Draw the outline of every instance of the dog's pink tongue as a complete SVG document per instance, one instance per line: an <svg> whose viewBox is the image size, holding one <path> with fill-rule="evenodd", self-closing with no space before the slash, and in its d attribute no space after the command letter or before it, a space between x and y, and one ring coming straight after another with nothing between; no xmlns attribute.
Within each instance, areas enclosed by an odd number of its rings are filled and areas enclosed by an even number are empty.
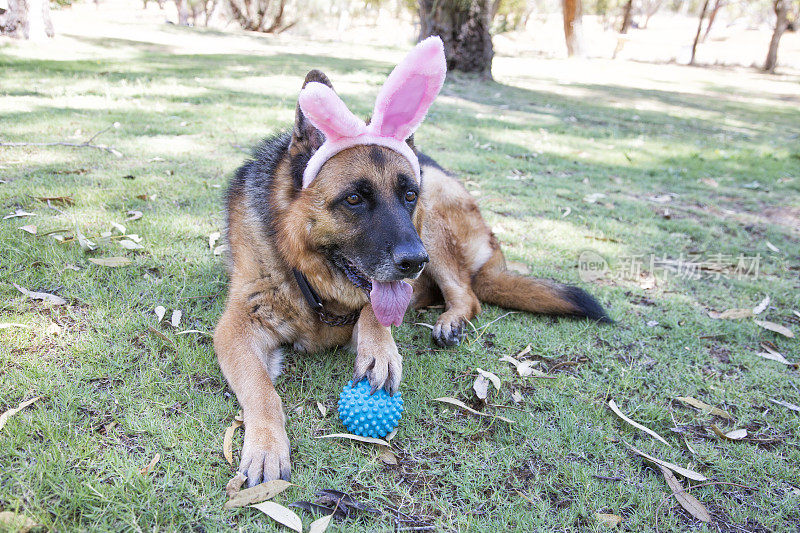
<svg viewBox="0 0 800 533"><path fill-rule="evenodd" d="M375 315L377 319L383 326L387 327L391 325L395 325L399 326L402 322L406 310L410 302L413 290L410 284L403 281L382 282L371 280L372 285L372 289L370 293L371 304Z"/></svg>

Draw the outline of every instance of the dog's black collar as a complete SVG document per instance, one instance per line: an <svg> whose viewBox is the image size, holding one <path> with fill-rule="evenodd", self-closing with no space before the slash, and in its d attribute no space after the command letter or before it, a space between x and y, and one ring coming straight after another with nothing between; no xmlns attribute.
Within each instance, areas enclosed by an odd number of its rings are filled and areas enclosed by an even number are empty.
<svg viewBox="0 0 800 533"><path fill-rule="evenodd" d="M305 299L314 312L316 312L319 318L324 324L334 327L339 326L352 325L356 323L360 315L360 310L344 315L338 315L330 313L324 309L324 305L318 295L310 285L305 275L296 269L292 269L296 281Z"/></svg>

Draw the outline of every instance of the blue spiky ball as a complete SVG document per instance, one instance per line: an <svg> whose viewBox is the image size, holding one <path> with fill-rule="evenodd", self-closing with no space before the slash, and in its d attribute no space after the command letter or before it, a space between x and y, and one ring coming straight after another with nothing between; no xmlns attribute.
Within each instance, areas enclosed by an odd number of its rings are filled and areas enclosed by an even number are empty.
<svg viewBox="0 0 800 533"><path fill-rule="evenodd" d="M370 395L370 382L365 378L354 386L352 381L348 382L341 393L338 405L339 416L348 431L356 435L367 437L380 438L384 437L397 427L403 411L403 402L400 391L391 396L383 389L378 390L375 394Z"/></svg>

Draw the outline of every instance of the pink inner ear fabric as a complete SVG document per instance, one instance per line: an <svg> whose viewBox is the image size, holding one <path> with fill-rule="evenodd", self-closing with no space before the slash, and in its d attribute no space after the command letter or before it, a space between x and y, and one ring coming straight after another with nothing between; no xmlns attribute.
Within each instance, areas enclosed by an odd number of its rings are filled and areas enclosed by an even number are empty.
<svg viewBox="0 0 800 533"><path fill-rule="evenodd" d="M379 131L380 135L394 137L404 141L410 134L401 137L396 133L405 131L404 126L412 124L420 111L423 103L419 98L419 94L425 94L428 84L428 79L421 75L413 75L405 80L389 98L388 104L383 113ZM424 112L428 110L426 105Z"/></svg>
<svg viewBox="0 0 800 533"><path fill-rule="evenodd" d="M346 137L352 137L363 133L366 127L364 122L350 112L346 105L330 87L317 82L311 82L300 92L299 103L304 114L318 129L324 133L327 139L336 140Z"/></svg>

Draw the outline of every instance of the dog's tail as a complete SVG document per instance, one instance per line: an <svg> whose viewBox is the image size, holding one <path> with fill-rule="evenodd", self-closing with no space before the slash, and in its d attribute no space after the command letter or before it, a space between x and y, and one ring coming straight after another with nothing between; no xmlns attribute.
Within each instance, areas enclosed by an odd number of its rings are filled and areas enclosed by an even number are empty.
<svg viewBox="0 0 800 533"><path fill-rule="evenodd" d="M577 316L605 323L612 322L601 305L597 300L581 288L562 284L552 281L529 277L507 270L501 256L495 260L491 260L478 271L473 280L472 286L474 292L480 301L506 308L516 309L535 313Z"/></svg>

